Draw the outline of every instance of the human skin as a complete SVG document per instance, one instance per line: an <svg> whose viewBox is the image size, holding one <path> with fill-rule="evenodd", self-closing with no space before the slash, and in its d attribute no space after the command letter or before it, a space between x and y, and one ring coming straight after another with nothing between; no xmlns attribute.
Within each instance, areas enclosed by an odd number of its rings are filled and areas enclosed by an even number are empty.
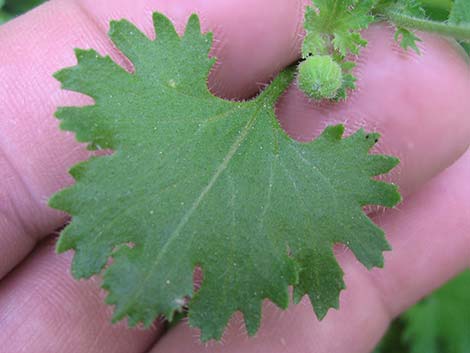
<svg viewBox="0 0 470 353"><path fill-rule="evenodd" d="M327 124L344 122L349 132L361 127L383 134L376 151L399 156L403 162L388 178L399 185L406 199L397 209L371 211L371 218L385 230L394 251L385 253L385 269L365 270L343 246L335 251L343 268L348 289L341 294L339 311L332 310L322 322L317 321L307 300L283 312L268 302L265 306L261 329L254 338L246 337L239 314L233 318L221 343L199 344L196 331L183 323L166 333L158 322L150 329L128 329L124 323L110 325L111 309L102 302L105 294L99 287L99 279L75 282L69 271L71 252L60 255L54 253L55 231L67 222L67 216L47 207L47 199L56 191L73 183L67 171L73 164L90 156L83 146L76 143L72 134L60 131L53 115L57 106L90 104L90 99L77 93L62 91L52 74L61 68L76 64L72 48L95 48L129 69L129 63L111 44L106 35L109 20L127 18L152 37L151 12L157 10L169 15L181 31L190 13L196 12L201 16L204 29L215 33L214 55L219 59L208 84L215 94L230 98L250 98L278 71L298 59L302 33L302 9L307 0L165 0L155 1L54 0L0 28L0 258L0 352L129 353L200 353L205 352L236 353L312 353L331 352L364 353L372 350L392 318L469 265L470 259L470 153L466 152L470 141L470 67L463 53L451 41L423 34L422 56L403 52L393 41L393 31L388 25L376 25L364 33L370 43L359 60L357 72L359 88L346 103L312 103L292 86L278 105L278 115L283 126L295 139L308 140L316 137Z"/></svg>

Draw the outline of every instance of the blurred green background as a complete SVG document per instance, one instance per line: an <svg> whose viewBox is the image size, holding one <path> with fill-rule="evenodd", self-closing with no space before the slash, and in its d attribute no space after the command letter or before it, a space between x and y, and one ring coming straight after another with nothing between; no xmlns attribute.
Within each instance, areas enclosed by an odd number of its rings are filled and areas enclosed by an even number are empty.
<svg viewBox="0 0 470 353"><path fill-rule="evenodd" d="M403 314L391 324L388 332L374 353L470 353L470 270L467 270L439 289Z"/></svg>
<svg viewBox="0 0 470 353"><path fill-rule="evenodd" d="M388 332L373 353L470 353L470 270L467 270L431 295L420 302L403 314L392 323ZM48 0L0 0L0 24L5 22ZM421 0L426 8L427 15L433 19L443 21L447 19L452 5L452 0ZM470 46L464 44L468 52Z"/></svg>
<svg viewBox="0 0 470 353"><path fill-rule="evenodd" d="M0 24L5 22L37 6L46 1L47 0L0 0Z"/></svg>

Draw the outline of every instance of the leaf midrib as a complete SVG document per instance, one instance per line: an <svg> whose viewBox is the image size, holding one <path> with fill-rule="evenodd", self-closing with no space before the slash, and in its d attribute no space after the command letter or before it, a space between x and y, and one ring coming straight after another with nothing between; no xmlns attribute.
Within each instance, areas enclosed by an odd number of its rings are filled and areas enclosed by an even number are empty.
<svg viewBox="0 0 470 353"><path fill-rule="evenodd" d="M204 188L188 210L183 216L173 232L168 238L161 250L142 281L144 283L148 281L155 268L157 268L162 258L163 254L165 254L171 243L176 239L180 232L188 222L191 217L206 196L208 194L219 178L228 166L231 160L246 139L252 127L257 120L260 110L263 109L263 105L259 103L259 105L243 128L234 142L228 151L221 164L217 168L205 188ZM142 293L144 286L136 286L137 289L128 301L124 309L120 310L121 313L126 313L136 300ZM171 314L166 317L170 318Z"/></svg>

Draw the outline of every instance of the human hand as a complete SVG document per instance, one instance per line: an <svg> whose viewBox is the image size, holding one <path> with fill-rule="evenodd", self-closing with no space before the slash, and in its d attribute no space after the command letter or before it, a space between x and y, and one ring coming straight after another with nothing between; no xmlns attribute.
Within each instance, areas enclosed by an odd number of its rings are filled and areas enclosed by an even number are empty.
<svg viewBox="0 0 470 353"><path fill-rule="evenodd" d="M104 295L97 280L76 282L69 274L71 254L55 255L53 249L54 237L47 237L66 222L65 216L47 207L47 199L56 191L72 182L66 170L76 162L87 158L88 152L75 142L73 135L60 131L53 114L57 106L90 104L90 99L74 93L62 91L51 75L57 70L75 63L73 48L97 48L103 54L110 54L119 64L126 65L126 60L113 48L105 34L110 19L128 18L152 36L151 12L157 10L169 15L181 29L189 14L195 11L201 15L204 29L215 32L214 54L220 59L208 85L216 94L231 98L249 98L276 72L297 59L299 53L303 0L177 1L122 0L113 2L84 0L55 0L0 28L0 104L3 113L0 122L0 278L0 350L11 353L110 352L246 353L259 352L369 352L380 338L391 318L468 265L470 252L470 185L470 153L465 153L470 140L470 67L463 55L449 41L424 35L423 54L405 53L393 41L392 31L386 26L373 26L366 34L370 44L361 57L358 69L359 88L346 103L310 103L298 90L292 87L279 104L279 116L285 129L297 139L308 140L319 134L326 125L344 122L350 131L361 127L383 133L377 150L402 158L401 166L390 176L405 195L405 202L396 209L376 212L371 216L386 232L394 250L385 254L385 270L366 271L345 248L338 248L336 255L346 273L347 290L341 294L341 310L331 311L321 324L317 321L307 300L283 313L271 304L265 306L262 327L255 338L248 338L241 327L241 317L236 316L227 330L223 343L199 344L195 332L183 323L165 334L160 321L151 330L129 329L123 324L110 325L111 312L103 302Z"/></svg>

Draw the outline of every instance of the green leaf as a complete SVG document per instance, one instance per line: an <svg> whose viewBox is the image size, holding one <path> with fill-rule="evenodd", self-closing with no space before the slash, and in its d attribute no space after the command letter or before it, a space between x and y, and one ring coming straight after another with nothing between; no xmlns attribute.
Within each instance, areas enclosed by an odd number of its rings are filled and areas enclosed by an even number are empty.
<svg viewBox="0 0 470 353"><path fill-rule="evenodd" d="M400 15L406 17L424 20L426 20L428 15L425 10L422 1L414 0L388 0L382 1L381 6L389 11ZM417 54L421 53L416 43L423 41L418 37L416 36L414 32L409 29L405 26L397 25L397 26L394 38L404 50L413 49Z"/></svg>
<svg viewBox="0 0 470 353"><path fill-rule="evenodd" d="M410 353L438 353L442 352L451 353L466 353L470 352L470 304L469 300L470 286L470 271L468 270L460 275L404 314L406 325L404 337L405 341L411 345Z"/></svg>
<svg viewBox="0 0 470 353"><path fill-rule="evenodd" d="M60 108L56 114L64 130L74 131L79 141L88 142L91 149L113 149L113 155L95 157L72 168L70 172L76 181L75 185L56 194L50 201L50 206L71 213L73 220L62 233L57 246L59 252L76 249L71 272L77 278L86 278L101 272L112 255L112 262L105 270L103 287L109 291L107 302L115 306L114 321L127 316L131 325L141 321L148 325L161 313L170 321L189 297L189 323L202 329L202 340L221 337L225 325L235 311L243 312L248 333L254 334L259 326L262 301L267 298L285 309L289 302L289 285L294 285L296 301L308 293L319 318L323 317L329 308L338 306L339 293L344 287L342 271L335 259L332 248L335 243L346 244L366 267L383 266L382 252L389 249L383 233L363 212L363 206L374 203L392 208L400 199L396 187L372 178L391 170L398 162L395 158L367 153L378 138L378 134L366 134L363 130L343 139L343 126L328 127L313 143L302 143L292 140L281 128L275 116L275 102L295 78L294 70L288 69L254 100L243 102L226 101L212 95L207 87L207 78L215 60L207 58L212 41L210 34L201 34L197 16L191 16L183 36L179 37L170 21L158 12L153 17L158 39L151 41L128 21L111 22L111 40L133 64L133 72L129 72L92 50L76 50L78 65L61 71L55 75L65 89L81 92L92 97L95 102L93 106ZM198 265L203 271L202 285L195 295L193 288L193 272Z"/></svg>
<svg viewBox="0 0 470 353"><path fill-rule="evenodd" d="M417 54L420 54L420 51L417 45L417 42L421 42L423 41L412 32L404 28L398 28L396 31L395 36L395 40L400 43L401 47L405 50L408 50L408 48L412 48Z"/></svg>
<svg viewBox="0 0 470 353"><path fill-rule="evenodd" d="M307 33L306 42L311 38L313 40L318 37L327 37L333 34L333 38L332 42L335 48L344 56L349 53L358 54L360 47L364 47L367 42L360 36L359 31L366 28L374 21L374 17L370 13L374 5L374 1L368 0L364 1L352 0L312 0L314 7L308 7L306 11L305 21L304 25ZM315 55L324 53L313 52L309 53L304 53L304 57L307 54ZM325 46L328 47L330 43L326 42Z"/></svg>
<svg viewBox="0 0 470 353"><path fill-rule="evenodd" d="M466 0L455 0L450 14L449 21L450 23L455 24L459 24L468 25L470 28L470 1Z"/></svg>

